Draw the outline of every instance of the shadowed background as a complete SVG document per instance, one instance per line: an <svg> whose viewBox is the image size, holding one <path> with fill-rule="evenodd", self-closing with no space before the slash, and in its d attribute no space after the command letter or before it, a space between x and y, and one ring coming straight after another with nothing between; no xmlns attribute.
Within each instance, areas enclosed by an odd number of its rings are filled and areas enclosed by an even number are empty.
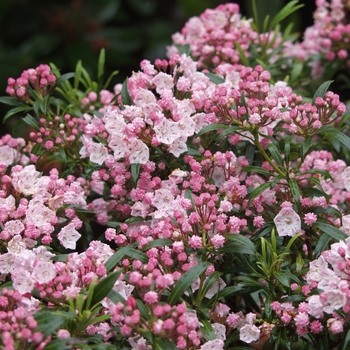
<svg viewBox="0 0 350 350"><path fill-rule="evenodd" d="M4 96L8 77L17 78L25 68L34 68L40 64L53 62L64 73L73 71L78 60L82 59L83 65L93 77L96 72L97 58L101 47L106 49L106 73L119 69L119 74L113 79L112 84L124 81L132 72L138 70L140 61L145 58L153 61L157 58L165 58L166 45L171 44L171 35L180 30L190 17L199 15L207 8L213 8L228 1L209 0L49 0L1 0L0 5L0 96ZM294 14L292 19L295 24L295 30L301 32L312 23L312 14L315 8L314 1L304 0L305 7ZM259 16L264 19L268 13L272 18L288 1L286 0L257 0ZM234 1L240 5L242 14L247 17L252 17L252 0ZM0 135L11 132L12 124L11 119L4 125L1 121L0 128ZM0 117L8 110L7 106L0 105Z"/></svg>

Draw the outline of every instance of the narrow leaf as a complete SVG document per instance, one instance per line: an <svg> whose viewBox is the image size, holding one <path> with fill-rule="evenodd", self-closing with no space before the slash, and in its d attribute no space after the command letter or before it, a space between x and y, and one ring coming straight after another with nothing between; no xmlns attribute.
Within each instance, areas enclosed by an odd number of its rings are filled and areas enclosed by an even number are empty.
<svg viewBox="0 0 350 350"><path fill-rule="evenodd" d="M203 326L201 328L202 332L203 332L205 337L208 341L212 340L217 339L216 333L215 332L211 324L208 320L201 319L200 322Z"/></svg>
<svg viewBox="0 0 350 350"><path fill-rule="evenodd" d="M29 114L27 114L23 119L22 117L23 122L24 122L35 130L38 131L39 131L39 124L37 120Z"/></svg>
<svg viewBox="0 0 350 350"><path fill-rule="evenodd" d="M251 192L249 199L248 205L250 205L252 201L256 198L267 189L271 188L272 184L273 183L267 182L260 185Z"/></svg>
<svg viewBox="0 0 350 350"><path fill-rule="evenodd" d="M318 258L324 250L327 250L331 237L328 235L324 233L321 235L320 235L314 251L315 258Z"/></svg>
<svg viewBox="0 0 350 350"><path fill-rule="evenodd" d="M56 85L59 85L64 82L75 76L75 73L73 72L69 72L71 73L67 73L60 76L56 81Z"/></svg>
<svg viewBox="0 0 350 350"><path fill-rule="evenodd" d="M227 129L228 127L228 126L224 124L214 123L206 126L199 131L196 136L198 136L198 137L204 134L212 131L223 130Z"/></svg>
<svg viewBox="0 0 350 350"><path fill-rule="evenodd" d="M241 46L240 46L238 41L235 41L235 45L236 49L237 50L241 61L244 66L249 66L249 62L247 57L246 57L244 52Z"/></svg>
<svg viewBox="0 0 350 350"><path fill-rule="evenodd" d="M76 90L78 89L81 78L82 72L82 62L80 59L77 63L75 71L74 82L74 89Z"/></svg>
<svg viewBox="0 0 350 350"><path fill-rule="evenodd" d="M126 79L123 83L121 93L122 99L122 103L125 105L132 105L132 100L129 93L128 88L128 78L126 78Z"/></svg>
<svg viewBox="0 0 350 350"><path fill-rule="evenodd" d="M229 241L236 244L238 249L243 253L248 254L256 254L256 248L254 244L250 239L245 236L241 234L231 234L226 236Z"/></svg>
<svg viewBox="0 0 350 350"><path fill-rule="evenodd" d="M318 227L321 231L325 233L337 241L344 240L348 237L347 236L344 232L341 231L337 228L329 224L321 223L322 222L318 222L314 223L314 226Z"/></svg>
<svg viewBox="0 0 350 350"><path fill-rule="evenodd" d="M281 155L281 153L274 144L273 145L272 143L267 146L269 151L270 151L272 157L278 165L282 167L283 165L283 161Z"/></svg>
<svg viewBox="0 0 350 350"><path fill-rule="evenodd" d="M91 305L95 305L105 298L112 289L119 276L121 275L122 269L119 270L111 273L111 274L104 278L95 286L93 295L91 299Z"/></svg>
<svg viewBox="0 0 350 350"><path fill-rule="evenodd" d="M315 102L316 97L324 97L326 92L327 92L329 87L333 81L334 80L329 80L321 84L321 85L316 91L313 97L313 101L312 104L316 103Z"/></svg>
<svg viewBox="0 0 350 350"><path fill-rule="evenodd" d="M100 52L100 54L98 60L98 70L97 77L98 85L99 89L101 89L103 80L105 63L105 50L103 47Z"/></svg>
<svg viewBox="0 0 350 350"><path fill-rule="evenodd" d="M211 81L216 84L221 84L225 82L225 79L219 75L218 74L210 73L204 73L210 80Z"/></svg>
<svg viewBox="0 0 350 350"><path fill-rule="evenodd" d="M35 319L37 320L38 324L36 331L43 333L44 339L52 334L68 320L72 319L76 316L69 312L60 311L54 312L49 311L45 310L41 310L34 315Z"/></svg>
<svg viewBox="0 0 350 350"><path fill-rule="evenodd" d="M205 262L201 262L196 265L189 270L185 272L177 282L175 286L172 290L168 301L169 304L172 305L176 304L183 294L191 285L207 268L210 264L211 263Z"/></svg>
<svg viewBox="0 0 350 350"><path fill-rule="evenodd" d="M300 196L299 187L297 181L294 179L289 179L289 185L291 192L292 195L294 199L296 204L299 206L300 204Z"/></svg>
<svg viewBox="0 0 350 350"><path fill-rule="evenodd" d="M5 123L10 117L14 115L23 112L28 111L32 108L28 106L23 106L21 107L17 107L10 110L4 115L3 119L3 123Z"/></svg>
<svg viewBox="0 0 350 350"><path fill-rule="evenodd" d="M267 170L263 168L256 166L247 166L242 169L243 172L253 172L264 175L269 176L270 176L270 171Z"/></svg>
<svg viewBox="0 0 350 350"><path fill-rule="evenodd" d="M23 102L14 97L8 96L2 96L4 97L0 97L0 103L1 103L12 106L25 106L27 105Z"/></svg>
<svg viewBox="0 0 350 350"><path fill-rule="evenodd" d="M146 251L154 247L172 246L173 241L169 239L155 239L142 248L143 251Z"/></svg>
<svg viewBox="0 0 350 350"><path fill-rule="evenodd" d="M335 129L335 130L330 133L330 135L331 135L340 142L346 147L350 150L350 139L347 135L340 131Z"/></svg>
<svg viewBox="0 0 350 350"><path fill-rule="evenodd" d="M279 23L294 12L304 6L303 4L297 5L298 1L299 0L295 0L287 3L276 15L272 20L269 29L271 30L270 31L274 29L277 24Z"/></svg>
<svg viewBox="0 0 350 350"><path fill-rule="evenodd" d="M138 177L139 179L140 168L140 164L138 163L133 163L135 164L131 164L131 171L132 179L135 187L137 185Z"/></svg>

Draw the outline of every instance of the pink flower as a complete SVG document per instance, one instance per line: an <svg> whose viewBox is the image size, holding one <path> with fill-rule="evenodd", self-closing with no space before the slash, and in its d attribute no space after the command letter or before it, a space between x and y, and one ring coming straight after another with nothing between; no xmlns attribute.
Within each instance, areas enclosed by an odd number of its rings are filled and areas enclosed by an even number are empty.
<svg viewBox="0 0 350 350"><path fill-rule="evenodd" d="M301 220L299 215L293 210L291 206L285 206L284 208L282 204L282 208L281 210L276 216L273 221L274 221L279 236L293 236L300 232L301 230Z"/></svg>
<svg viewBox="0 0 350 350"><path fill-rule="evenodd" d="M260 339L260 329L254 325L246 324L240 330L240 340L246 343L249 343L257 341Z"/></svg>
<svg viewBox="0 0 350 350"><path fill-rule="evenodd" d="M223 341L219 339L214 339L216 340L212 340L205 343L198 349L202 350L223 350L225 345Z"/></svg>
<svg viewBox="0 0 350 350"><path fill-rule="evenodd" d="M157 293L153 291L150 291L146 293L143 298L146 303L149 304L154 304L158 302L158 295Z"/></svg>
<svg viewBox="0 0 350 350"><path fill-rule="evenodd" d="M62 228L60 232L58 234L58 238L63 247L74 250L76 247L76 243L79 239L81 236L78 231L76 231L73 223L71 223L66 226Z"/></svg>

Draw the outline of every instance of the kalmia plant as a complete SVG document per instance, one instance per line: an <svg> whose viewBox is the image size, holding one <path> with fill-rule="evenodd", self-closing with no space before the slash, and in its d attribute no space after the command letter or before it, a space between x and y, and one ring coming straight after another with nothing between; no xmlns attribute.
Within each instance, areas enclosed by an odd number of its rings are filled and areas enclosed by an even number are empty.
<svg viewBox="0 0 350 350"><path fill-rule="evenodd" d="M141 62L140 69L111 91L107 90L115 71L104 83L104 49L100 55L95 82L79 62L74 73L62 74L54 64L28 69L18 79L10 78L2 102L12 106L4 119L23 114L18 127L26 125L28 141L5 134L0 141L0 270L1 274L0 319L0 341L5 349L296 349L347 349L350 343L349 220L350 178L347 100L329 89L337 78L315 69L331 58L335 71L343 69L348 52L346 16L348 9L345 1L317 1L314 26L306 32L303 41L296 43L289 27L281 34L281 21L301 7L297 1L291 1L272 19L260 24L255 20L242 18L236 3L221 5L189 20L181 32L174 35L168 59ZM316 29L331 43L324 52L307 45L311 31ZM325 27L318 20L321 16L330 25ZM313 89L315 80L323 80L319 87ZM300 47L304 49L302 57L296 54Z"/></svg>

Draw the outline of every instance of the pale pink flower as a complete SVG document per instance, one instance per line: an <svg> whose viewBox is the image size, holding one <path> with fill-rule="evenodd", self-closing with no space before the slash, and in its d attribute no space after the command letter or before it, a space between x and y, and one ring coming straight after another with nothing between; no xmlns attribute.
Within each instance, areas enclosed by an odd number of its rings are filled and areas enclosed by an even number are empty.
<svg viewBox="0 0 350 350"><path fill-rule="evenodd" d="M33 290L34 286L34 280L29 272L23 269L16 269L12 272L11 276L13 281L13 288L22 294L30 293Z"/></svg>
<svg viewBox="0 0 350 350"><path fill-rule="evenodd" d="M74 250L76 247L76 243L79 239L81 236L77 230L75 228L73 223L71 223L66 226L62 228L60 232L58 234L58 238L63 247Z"/></svg>
<svg viewBox="0 0 350 350"><path fill-rule="evenodd" d="M226 329L225 325L218 323L213 323L212 326L216 335L217 339L220 340L225 341L226 339Z"/></svg>
<svg viewBox="0 0 350 350"><path fill-rule="evenodd" d="M89 154L90 161L97 164L102 165L108 155L108 151L106 147L99 143L92 142L86 146L86 148Z"/></svg>
<svg viewBox="0 0 350 350"><path fill-rule="evenodd" d="M35 264L35 265L33 269L32 274L33 279L40 283L40 284L44 284L49 282L55 278L56 274L54 265L52 262L44 261L40 261Z"/></svg>
<svg viewBox="0 0 350 350"><path fill-rule="evenodd" d="M299 215L293 210L291 206L285 206L287 207L282 207L281 211L277 214L273 221L274 221L279 236L293 236L300 232L301 230L301 220Z"/></svg>
<svg viewBox="0 0 350 350"><path fill-rule="evenodd" d="M149 150L146 144L140 140L136 138L135 138L131 140L126 144L125 152L129 157L130 164L134 164L138 163L141 164L145 164L148 162L149 158Z"/></svg>
<svg viewBox="0 0 350 350"><path fill-rule="evenodd" d="M212 340L205 343L198 349L202 350L223 350L224 348L224 341L223 341L220 339L214 339L216 340Z"/></svg>
<svg viewBox="0 0 350 350"><path fill-rule="evenodd" d="M239 330L240 334L240 340L246 343L249 343L257 341L260 339L260 329L254 325L246 324Z"/></svg>

